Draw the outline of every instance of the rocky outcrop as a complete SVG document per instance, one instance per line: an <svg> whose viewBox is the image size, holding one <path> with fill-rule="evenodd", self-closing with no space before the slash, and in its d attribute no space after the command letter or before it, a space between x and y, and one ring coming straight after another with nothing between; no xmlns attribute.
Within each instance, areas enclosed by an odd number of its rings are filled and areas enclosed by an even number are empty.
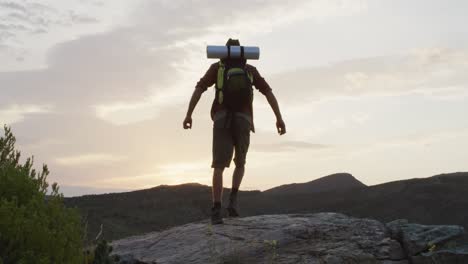
<svg viewBox="0 0 468 264"><path fill-rule="evenodd" d="M397 220L386 224L392 238L400 242L405 253L413 264L426 263L468 263L468 248L459 247L454 239L463 236L464 232L463 227L452 225L443 225L435 226L410 223L406 220Z"/></svg>
<svg viewBox="0 0 468 264"><path fill-rule="evenodd" d="M205 221L185 225L158 232L128 238L112 242L114 254L119 256L122 263L155 263L159 264L180 263L337 263L383 263L387 264L422 263L468 263L466 249L446 246L450 241L463 233L463 228L456 226L427 226L411 224L403 220L395 221L386 225L371 219L361 219L335 213L318 213L312 214L278 215L266 215L232 219L225 219L225 224L212 226Z"/></svg>

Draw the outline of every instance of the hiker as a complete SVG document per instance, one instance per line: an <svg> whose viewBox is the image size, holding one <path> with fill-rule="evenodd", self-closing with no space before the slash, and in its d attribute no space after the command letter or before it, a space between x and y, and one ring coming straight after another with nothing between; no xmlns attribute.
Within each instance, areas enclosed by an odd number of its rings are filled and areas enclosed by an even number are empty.
<svg viewBox="0 0 468 264"><path fill-rule="evenodd" d="M223 172L225 168L229 167L235 150L234 164L235 168L233 175L231 192L229 196L229 203L226 209L229 217L239 217L237 205L237 195L245 170L246 156L250 141L250 131L255 132L253 120L253 92L252 85L266 97L277 119L276 125L278 133L282 135L286 133L286 128L276 99L270 87L254 66L247 64L244 58L226 58L211 65L206 73L197 84L191 98L186 116L183 122L184 129L192 129L192 114L203 92L216 83L216 93L211 110L211 117L213 121L213 141L212 152L213 158L212 163L213 173L212 192L213 206L211 210L211 224L222 224L221 203L223 188ZM229 39L225 46L240 46L240 41L233 39Z"/></svg>

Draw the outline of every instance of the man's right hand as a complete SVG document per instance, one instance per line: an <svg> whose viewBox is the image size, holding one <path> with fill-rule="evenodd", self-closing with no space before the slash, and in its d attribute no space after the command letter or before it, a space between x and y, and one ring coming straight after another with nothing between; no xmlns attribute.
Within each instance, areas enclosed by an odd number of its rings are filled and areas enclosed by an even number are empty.
<svg viewBox="0 0 468 264"><path fill-rule="evenodd" d="M282 119L278 119L276 123L277 130L280 136L281 135L282 135L286 133L286 127L284 121Z"/></svg>
<svg viewBox="0 0 468 264"><path fill-rule="evenodd" d="M186 129L191 129L192 127L192 118L190 116L186 116L183 122L183 128Z"/></svg>

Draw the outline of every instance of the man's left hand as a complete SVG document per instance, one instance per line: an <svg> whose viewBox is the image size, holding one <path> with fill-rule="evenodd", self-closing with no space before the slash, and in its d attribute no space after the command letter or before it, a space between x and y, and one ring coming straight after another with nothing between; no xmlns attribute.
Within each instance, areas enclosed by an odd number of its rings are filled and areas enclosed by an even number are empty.
<svg viewBox="0 0 468 264"><path fill-rule="evenodd" d="M186 129L191 129L192 127L192 118L190 116L186 116L183 122L183 128Z"/></svg>

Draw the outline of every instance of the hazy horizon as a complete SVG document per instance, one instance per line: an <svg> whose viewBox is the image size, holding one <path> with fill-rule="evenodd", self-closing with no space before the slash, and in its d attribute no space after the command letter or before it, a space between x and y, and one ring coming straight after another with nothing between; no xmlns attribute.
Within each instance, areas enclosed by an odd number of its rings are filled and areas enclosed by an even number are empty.
<svg viewBox="0 0 468 264"><path fill-rule="evenodd" d="M162 184L153 186L149 186L145 188L130 189L94 188L87 186L71 186L69 185L59 186L61 193L66 193L65 197L76 197L86 195L117 193L130 192L143 190L161 186L177 186L191 184L199 184L203 186L210 186L212 185L197 183L199 182L185 182L187 183L169 184ZM265 191L277 187L284 185L293 184L298 184L305 183L319 179L331 175L323 175L319 177L313 177L309 180L305 182L286 182L270 188L265 188L261 189L257 188L252 188L243 186L240 191ZM429 178L440 175L445 174L449 174L462 173L464 172L448 172L443 174L424 176L426 177L416 177L405 179L403 180L416 179L420 179ZM354 175L352 175L355 179L370 187L382 184L390 183L394 181L384 182L376 184L369 185L359 180L359 178ZM224 188L230 188L230 185L225 185ZM344 171L340 173L345 173ZM395 180L396 181L400 180Z"/></svg>
<svg viewBox="0 0 468 264"><path fill-rule="evenodd" d="M100 1L96 0L56 1L51 0L14 2L0 0L0 123L11 126L24 157L34 155L37 167L46 162L51 170L49 182L58 182L66 196L82 192L100 193L109 190L136 190L164 184L170 185L191 182L211 185L211 123L209 112L214 93L211 89L205 93L193 115L193 129L186 131L181 128L190 96L196 83L214 61L206 59L206 44L223 45L229 37L240 39L241 44L260 46L260 61L250 61L270 84L278 99L289 132L280 138L276 132L274 116L262 94L255 92L254 113L257 132L252 135L245 176L241 189L266 189L283 184L308 181L337 172L349 172L366 185L468 170L464 148L468 149L468 40L467 15L468 3L464 1L428 1L302 0L291 3L282 1L240 1L238 5L248 7L237 13L227 1ZM225 187L229 188L232 165L224 177Z"/></svg>

